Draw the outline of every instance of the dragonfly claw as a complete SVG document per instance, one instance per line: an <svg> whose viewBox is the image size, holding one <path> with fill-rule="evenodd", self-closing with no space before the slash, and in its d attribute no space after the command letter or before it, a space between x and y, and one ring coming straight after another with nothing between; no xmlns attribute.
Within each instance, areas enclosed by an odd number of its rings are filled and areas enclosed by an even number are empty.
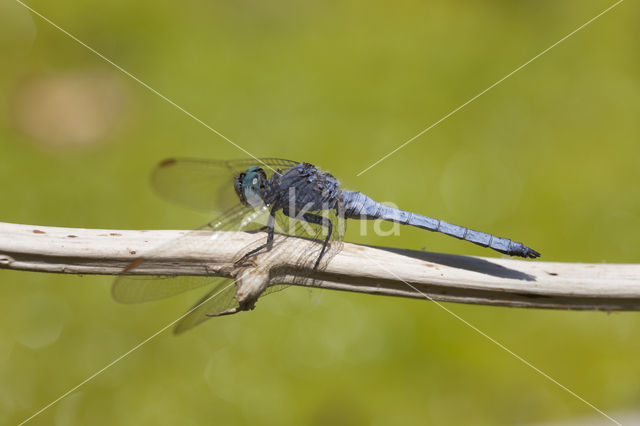
<svg viewBox="0 0 640 426"><path fill-rule="evenodd" d="M239 267L255 267L256 263L250 258L251 257L246 255L234 262L234 266Z"/></svg>

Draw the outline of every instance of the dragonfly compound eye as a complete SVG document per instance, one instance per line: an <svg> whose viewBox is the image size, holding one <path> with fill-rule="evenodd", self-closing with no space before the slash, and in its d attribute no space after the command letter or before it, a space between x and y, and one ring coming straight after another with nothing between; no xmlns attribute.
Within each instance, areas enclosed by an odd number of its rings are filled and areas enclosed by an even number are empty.
<svg viewBox="0 0 640 426"><path fill-rule="evenodd" d="M258 167L251 167L236 177L235 184L235 190L243 205L250 207L257 207L263 203L263 196L266 188L267 180L266 174L262 168Z"/></svg>

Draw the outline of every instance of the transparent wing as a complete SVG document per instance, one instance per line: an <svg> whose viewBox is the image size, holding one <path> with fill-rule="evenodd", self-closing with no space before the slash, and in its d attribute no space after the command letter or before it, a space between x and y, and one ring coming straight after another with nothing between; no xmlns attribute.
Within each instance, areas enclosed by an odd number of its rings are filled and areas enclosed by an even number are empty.
<svg viewBox="0 0 640 426"><path fill-rule="evenodd" d="M235 298L235 286L232 280L221 278L215 281L215 286L200 299L187 313L184 317L179 320L174 329L174 334L180 334L211 318L208 314L212 314L219 313L232 308L239 306Z"/></svg>
<svg viewBox="0 0 640 426"><path fill-rule="evenodd" d="M134 303L160 299L207 285L213 286L187 313L175 326L174 333L180 334L211 318L208 314L215 314L239 306L235 298L235 283L230 279L201 276L133 276L121 275L115 281L112 288L113 297L118 301L125 303ZM272 249L268 252L268 256L290 256L298 268L312 268L323 249L324 242L327 236L327 227L288 217L280 212L275 216L282 232L301 239L294 252L288 244L278 244L283 239L277 239ZM222 230L250 230L261 229L267 223L269 212L266 207L256 210L239 206L199 229ZM337 210L312 212L327 219L332 225L332 232L318 268L322 269L341 248L344 235L344 220ZM175 245L190 244L187 248L197 250L202 249L194 246L188 234L155 250L148 255L135 261L132 268L137 268L145 262L153 262L154 258ZM266 289L261 297L285 289L288 285L276 284ZM237 258L265 241L256 241L236 254ZM309 278L299 278L298 283L305 284ZM269 264L268 259L263 264L267 269Z"/></svg>
<svg viewBox="0 0 640 426"><path fill-rule="evenodd" d="M157 300L173 296L180 293L202 287L212 282L212 278L203 276L126 276L122 275L117 278L112 287L112 295L115 300L121 303L129 304Z"/></svg>
<svg viewBox="0 0 640 426"><path fill-rule="evenodd" d="M222 213L238 201L234 188L234 179L240 173L253 166L261 166L270 178L275 171L285 172L298 162L290 160L272 158L254 159L246 159L223 161L186 158L171 158L163 161L156 166L151 177L151 184L155 191L163 198L196 210Z"/></svg>
<svg viewBox="0 0 640 426"><path fill-rule="evenodd" d="M290 273L297 278L295 282L305 285L311 284L310 278L296 273L302 270L308 270L315 267L320 270L324 269L334 256L341 250L345 232L345 222L341 207L338 202L336 209L300 212L294 217L287 216L281 211L276 214L276 232L299 239L298 243L294 245L284 244L275 244L269 255L293 259L292 264L296 266ZM287 285L277 284L271 286L264 292L262 296L284 289ZM319 223L313 223L305 220L305 214L309 214L321 219ZM269 264L268 259L264 264ZM318 259L320 260L316 267Z"/></svg>
<svg viewBox="0 0 640 426"><path fill-rule="evenodd" d="M215 235L206 239L198 239L195 243L192 234L202 231L249 231L259 229L265 225L268 218L268 210L264 207L257 209L248 208L238 204L221 216L195 230L152 250L135 260L123 270L123 274L117 277L112 286L112 295L117 302L124 303L137 303L156 300L168 297L204 286L213 282L215 278L209 276L169 275L125 275L135 269L149 265L153 265L155 258L163 257L170 251L179 251L185 253L204 250L217 242ZM190 268L193 274L206 274L207 270L206 264L193 263Z"/></svg>

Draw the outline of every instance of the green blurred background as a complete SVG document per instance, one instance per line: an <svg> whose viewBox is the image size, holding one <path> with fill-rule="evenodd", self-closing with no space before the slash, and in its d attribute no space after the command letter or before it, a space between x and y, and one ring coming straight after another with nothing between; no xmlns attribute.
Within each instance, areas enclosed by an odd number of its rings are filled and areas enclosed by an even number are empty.
<svg viewBox="0 0 640 426"><path fill-rule="evenodd" d="M407 209L525 242L542 252L545 262L640 262L640 193L638 189L640 86L640 6L625 2L364 175L355 177L361 170L605 9L612 1L398 1L290 2L286 1L80 2L31 0L31 6L257 156L274 156L313 162L337 175L346 186ZM254 312L213 320L178 338L165 332L33 420L34 425L138 424L305 425L511 425L603 417L430 302L293 288L261 300ZM0 221L70 227L141 229L190 229L209 219L157 200L148 185L148 172L159 159L172 156L237 159L243 153L13 1L0 3L0 176L3 188ZM184 312L199 295L193 293L154 303L130 306L118 305L109 297L110 277L57 275L0 271L0 424L17 424ZM451 309L613 417L640 409L640 315L632 313L542 311L448 304ZM403 229L398 237L360 236L358 224L351 224L346 240L362 243L484 256L495 254L464 242L418 230Z"/></svg>

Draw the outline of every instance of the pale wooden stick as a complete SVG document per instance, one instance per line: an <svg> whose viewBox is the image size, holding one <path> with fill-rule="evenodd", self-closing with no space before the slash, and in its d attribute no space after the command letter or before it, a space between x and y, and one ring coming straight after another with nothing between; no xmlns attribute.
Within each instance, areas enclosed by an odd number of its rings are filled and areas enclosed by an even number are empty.
<svg viewBox="0 0 640 426"><path fill-rule="evenodd" d="M270 259L271 272L267 278L270 284L294 284L380 295L397 296L466 303L541 308L601 310L640 310L640 264L593 264L563 263L475 257L346 244L322 271L304 270L291 274L290 259ZM264 235L240 232L227 232L216 240L216 244L206 244L211 232L111 230L64 228L0 223L0 268L30 271L82 274L118 274L135 259L165 243L168 249L130 272L136 274L235 276L233 260L237 253L257 238L264 238ZM186 234L183 240L194 243L172 245L171 241ZM287 238L282 244L301 244L297 238ZM206 264L206 268L193 266ZM314 280L301 280L307 276Z"/></svg>

